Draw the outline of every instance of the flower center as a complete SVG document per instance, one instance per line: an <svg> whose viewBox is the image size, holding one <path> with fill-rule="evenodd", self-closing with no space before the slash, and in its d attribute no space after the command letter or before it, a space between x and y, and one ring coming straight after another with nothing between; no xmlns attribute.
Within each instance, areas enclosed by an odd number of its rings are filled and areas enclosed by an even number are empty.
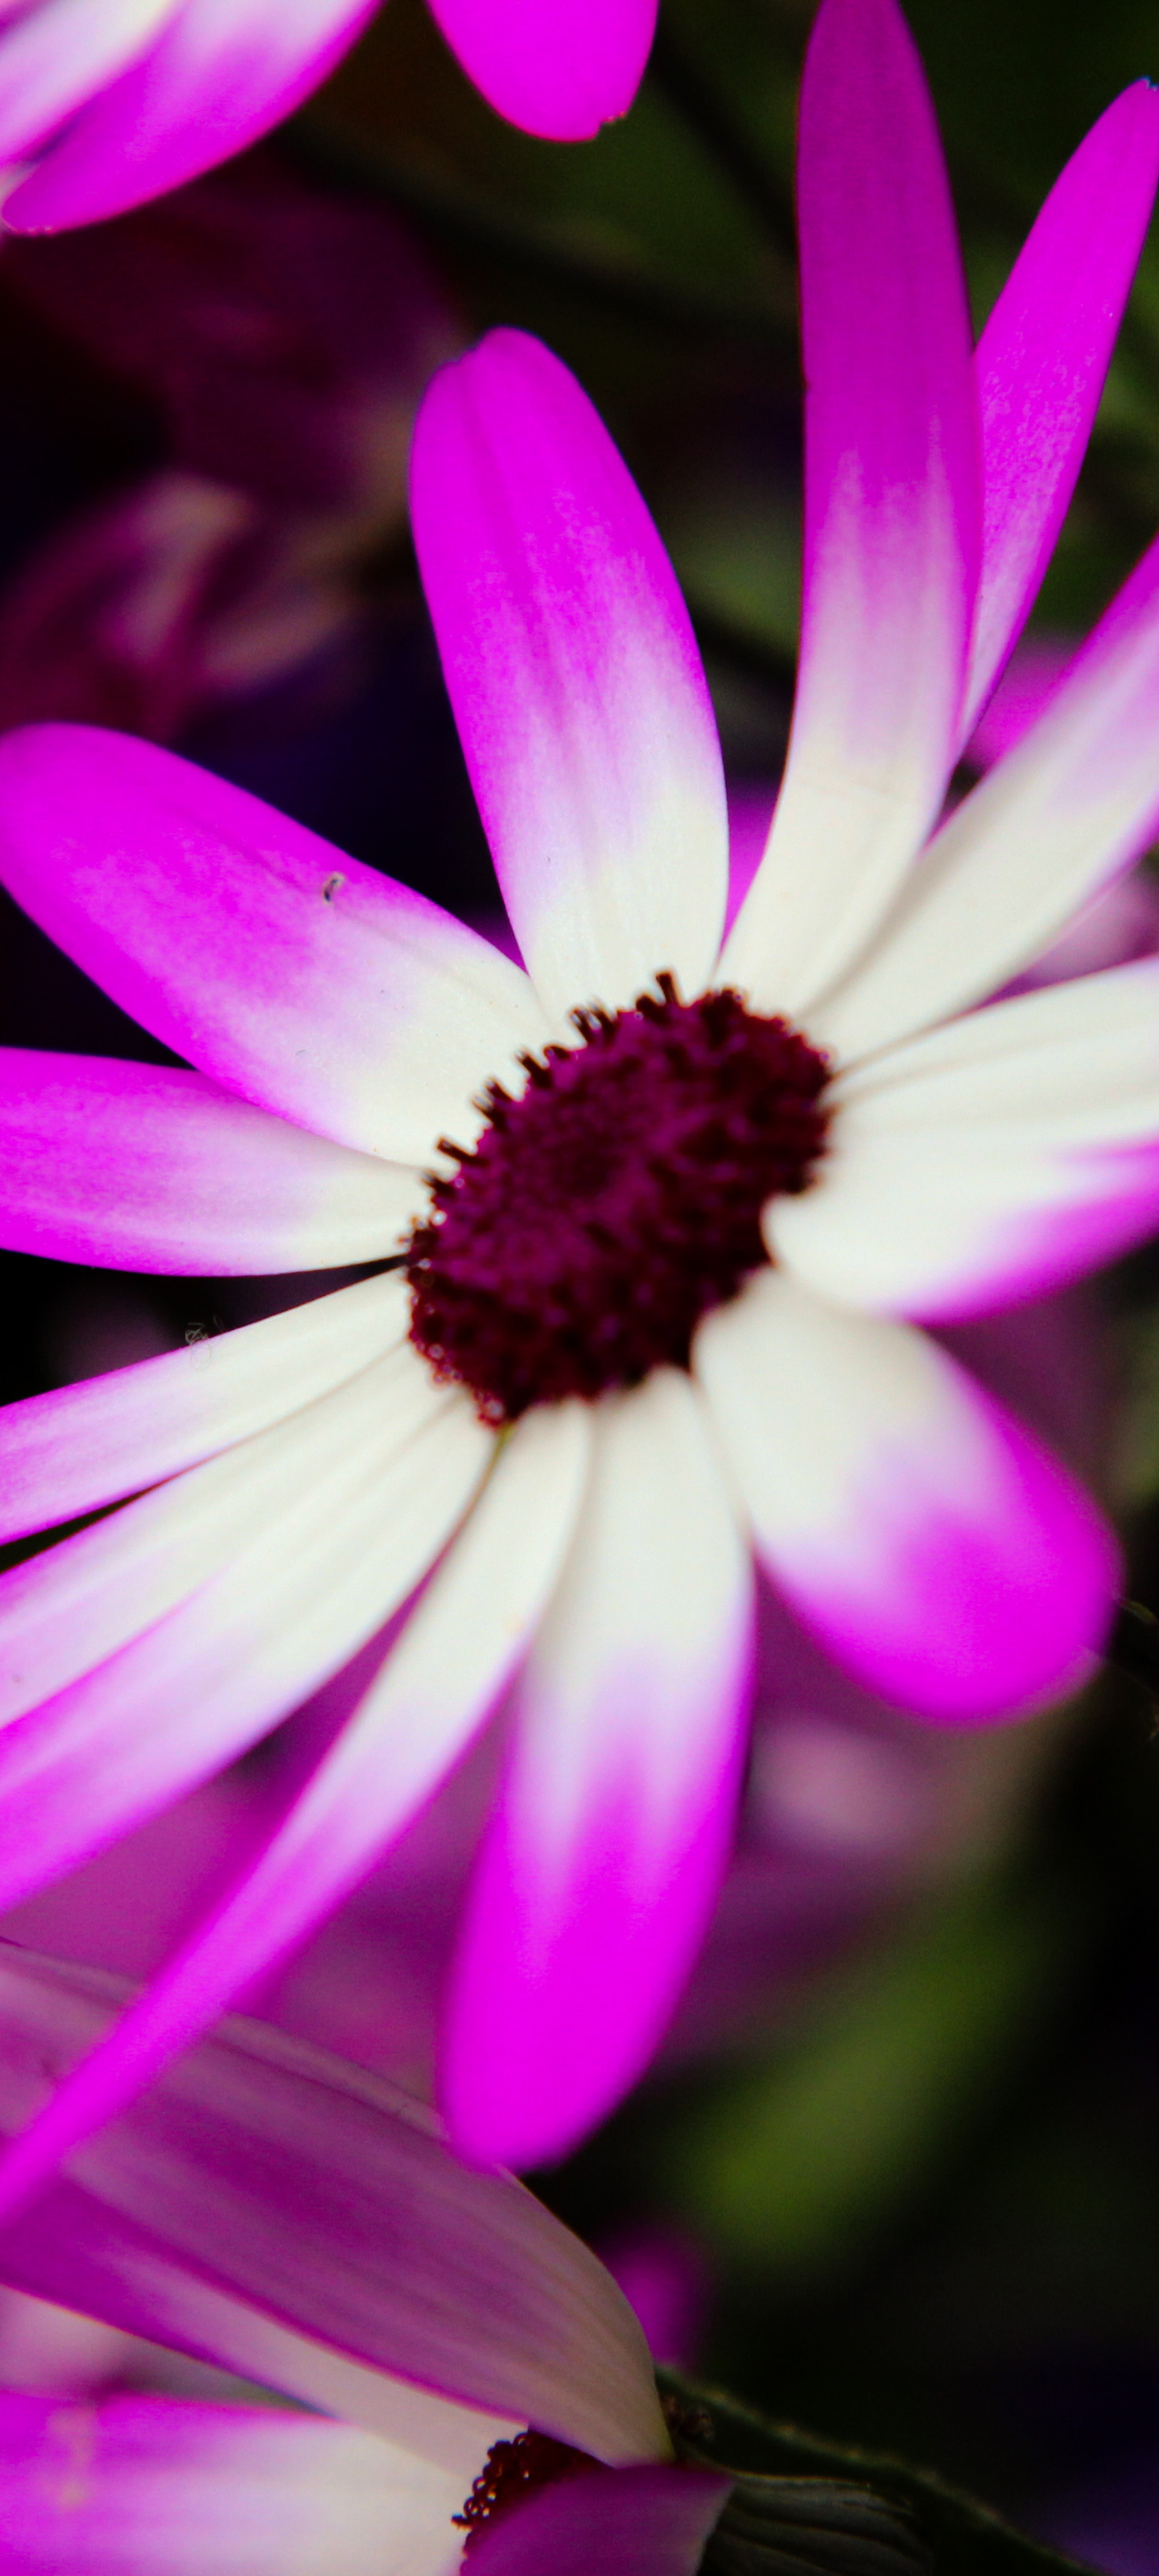
<svg viewBox="0 0 1159 2576"><path fill-rule="evenodd" d="M528 2429L513 2438L497 2441L490 2449L483 2469L477 2476L461 2512L452 2517L453 2523L467 2532L461 2556L466 2560L482 2532L500 2515L544 2487L598 2470L600 2462L552 2437Z"/></svg>
<svg viewBox="0 0 1159 2576"><path fill-rule="evenodd" d="M669 974L627 1012L574 1011L580 1044L522 1058L529 1079L518 1099L493 1082L483 1103L488 1121L473 1152L440 1140L459 1168L431 1182L431 1214L413 1232L406 1258L412 1297L411 1337L438 1379L464 1384L487 1422L510 1423L533 1404L638 1384L657 1365L688 1366L692 1337L703 1315L735 1295L747 1275L768 1260L759 1220L770 1197L805 1189L825 1145L828 1060L782 1019L756 1015L728 988L683 1003Z"/></svg>

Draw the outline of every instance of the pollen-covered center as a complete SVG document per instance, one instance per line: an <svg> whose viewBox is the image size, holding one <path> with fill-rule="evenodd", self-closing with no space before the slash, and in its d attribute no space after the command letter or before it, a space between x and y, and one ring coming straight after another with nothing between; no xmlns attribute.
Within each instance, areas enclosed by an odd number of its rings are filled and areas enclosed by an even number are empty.
<svg viewBox="0 0 1159 2576"><path fill-rule="evenodd" d="M443 1140L458 1169L431 1184L432 1213L413 1233L406 1260L413 1299L411 1335L437 1376L469 1387L484 1420L509 1423L535 1403L637 1384L658 1364L687 1365L696 1324L767 1260L759 1218L770 1197L805 1189L825 1145L828 1060L782 1019L757 1016L728 988L682 1002L669 975L628 1012L574 1012L579 1044L524 1058L528 1085L517 1099L493 1083L486 1095L487 1123L472 1153Z"/></svg>

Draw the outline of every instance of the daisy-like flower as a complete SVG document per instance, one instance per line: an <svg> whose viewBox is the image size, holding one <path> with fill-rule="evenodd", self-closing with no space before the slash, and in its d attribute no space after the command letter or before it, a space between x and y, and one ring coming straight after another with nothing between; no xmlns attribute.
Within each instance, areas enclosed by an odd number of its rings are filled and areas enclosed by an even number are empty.
<svg viewBox="0 0 1159 2576"><path fill-rule="evenodd" d="M174 187L240 151L287 116L325 79L374 14L380 0L0 0L0 165L32 163L4 202L4 224L21 232L51 231L110 217ZM569 0L429 0L435 20L469 77L501 116L535 134L557 141L584 140L629 109L645 65L654 32L656 0L591 0L578 12Z"/></svg>
<svg viewBox="0 0 1159 2576"><path fill-rule="evenodd" d="M252 2402L213 2403L112 2390L77 2402L0 2392L0 2555L11 2576L295 2576L448 2576L463 2555L474 2576L531 2576L610 2563L636 2576L692 2576L730 2490L726 2477L675 2467L647 2349L635 2316L598 2259L510 2177L466 2171L449 2154L428 2114L392 2087L333 2057L240 2022L186 2060L131 2116L88 2146L73 2178L0 2242L0 2278L257 2383ZM50 2068L98 2032L119 1996L111 1981L8 1950L0 1960L0 2129L20 2121ZM261 2386L297 2402L293 2411L257 2402Z"/></svg>
<svg viewBox="0 0 1159 2576"><path fill-rule="evenodd" d="M788 765L765 857L722 952L727 850L720 754L691 627L654 528L609 438L569 373L535 341L502 331L433 382L417 427L411 492L418 552L460 729L527 973L435 908L156 747L78 728L31 729L0 747L0 876L43 927L193 1071L11 1051L0 1063L0 1237L15 1247L132 1268L248 1273L393 1259L396 1269L219 1340L13 1407L0 1421L4 1535L138 1497L0 1584L0 1905L10 1905L231 1758L344 1664L346 1723L260 1860L10 2156L4 2190L14 2196L336 1904L427 1798L511 1684L506 1765L464 1914L447 2015L441 2094L462 2151L518 2167L567 2150L641 2072L702 1938L727 1857L745 1749L755 1557L795 1613L872 1690L939 1723L1015 1716L1081 1681L1103 1642L1119 1569L1095 1509L1032 1437L919 1328L1045 1289L1147 1233L1159 1212L1159 962L1151 958L981 1007L1149 837L1159 810L1159 547L1145 560L1014 752L935 830L957 751L1024 617L1072 484L1155 186L1159 99L1143 84L1112 106L1057 183L973 358L943 162L919 65L893 0L823 0L804 77L800 178L808 455L802 672Z"/></svg>

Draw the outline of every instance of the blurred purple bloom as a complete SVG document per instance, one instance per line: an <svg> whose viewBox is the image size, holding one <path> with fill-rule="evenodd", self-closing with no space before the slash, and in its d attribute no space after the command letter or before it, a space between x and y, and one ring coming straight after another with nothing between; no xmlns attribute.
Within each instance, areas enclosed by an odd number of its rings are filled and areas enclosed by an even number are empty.
<svg viewBox="0 0 1159 2576"><path fill-rule="evenodd" d="M1159 967L1152 958L978 1009L1149 836L1158 810L1159 552L1148 555L1023 740L927 842L967 729L1020 629L1073 481L1156 182L1159 99L1142 83L1111 107L1061 175L973 357L945 174L921 70L893 0L824 0L805 69L800 181L807 408L806 573L801 674L789 760L765 855L722 951L729 843L718 744L689 619L642 499L575 379L535 341L501 332L434 382L419 418L411 483L418 550L456 714L527 974L472 932L246 797L141 742L58 727L11 737L0 752L0 873L41 926L196 1072L12 1051L2 1065L3 1238L18 1247L138 1269L249 1273L378 1261L409 1239L409 1278L380 1276L218 1341L13 1408L0 1425L7 1532L46 1527L133 1493L141 1499L3 1578L5 1904L13 1903L226 1762L355 1656L336 1739L263 1857L8 2162L15 2196L336 1905L419 1810L514 1682L507 1757L468 1898L452 1982L441 2090L467 2152L522 2164L565 2151L634 2081L661 2036L711 1915L732 1840L752 1670L753 1552L803 1622L870 1692L941 1723L1019 1714L1080 1681L1103 1640L1118 1572L1111 1535L1057 1462L917 1324L971 1317L1069 1279L1152 1229L1159 1206Z"/></svg>
<svg viewBox="0 0 1159 2576"><path fill-rule="evenodd" d="M462 2547L455 2520L496 2442L546 2436L522 2451L548 2482L476 2528L469 2559L478 2576L513 2576L526 2565L580 2573L593 2559L625 2576L692 2576L728 2489L724 2479L674 2469L646 2348L632 2312L595 2256L509 2178L467 2172L451 2158L428 2115L403 2095L337 2059L235 2023L79 2159L75 2178L0 2242L0 2276L41 2297L67 2298L111 2326L205 2359L323 2414L119 2392L71 2404L33 2394L0 2394L0 2555L13 2576L286 2576L449 2576ZM0 2128L23 2120L48 2068L95 2035L118 1995L109 1982L7 1950L0 1959ZM561 2443L583 2454L584 2476L550 2484L573 2465L550 2447Z"/></svg>
<svg viewBox="0 0 1159 2576"><path fill-rule="evenodd" d="M3 219L16 232L53 231L110 217L177 186L241 150L290 114L327 76L375 12L377 0L5 0L0 13L0 164L32 164L6 199ZM566 0L431 0L436 21L469 75L498 112L534 133L558 140L583 140L629 107L646 61L654 26L656 0L589 0L581 14Z"/></svg>
<svg viewBox="0 0 1159 2576"><path fill-rule="evenodd" d="M169 462L137 486L85 511L34 553L0 602L0 730L45 717L97 722L168 741L222 703L255 693L312 663L326 687L357 668L357 643L368 625L366 561L398 541L405 523L407 456L417 401L431 373L460 343L445 294L405 230L382 208L337 203L260 152L102 230L8 249L8 281L56 329L145 397L162 418Z"/></svg>

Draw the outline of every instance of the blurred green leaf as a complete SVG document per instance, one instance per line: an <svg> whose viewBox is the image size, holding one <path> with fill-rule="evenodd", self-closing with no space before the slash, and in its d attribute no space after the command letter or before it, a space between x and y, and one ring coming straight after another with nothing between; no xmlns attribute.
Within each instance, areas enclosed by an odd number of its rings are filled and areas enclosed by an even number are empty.
<svg viewBox="0 0 1159 2576"><path fill-rule="evenodd" d="M984 2506L931 2474L889 2456L820 2440L792 2426L773 2424L715 2389L703 2389L673 2372L658 2374L676 2422L677 2452L688 2460L736 2475L738 2484L704 2556L705 2576L808 2576L812 2569L820 2576L888 2576L888 2570L928 2566L942 2576L1062 2576L1078 2563L1019 2533ZM763 2521L768 2537L763 2547L758 2535Z"/></svg>
<svg viewBox="0 0 1159 2576"><path fill-rule="evenodd" d="M1007 2068L1077 1936L1075 1910L1055 1887L1015 1889L988 1881L973 1885L944 1906L924 1908L891 1943L853 1963L815 2002L808 2017L770 2063L746 2073L695 2110L661 2151L664 2194L724 2259L757 2262L783 2275L827 2264L902 2206L955 2133L962 2117Z"/></svg>

